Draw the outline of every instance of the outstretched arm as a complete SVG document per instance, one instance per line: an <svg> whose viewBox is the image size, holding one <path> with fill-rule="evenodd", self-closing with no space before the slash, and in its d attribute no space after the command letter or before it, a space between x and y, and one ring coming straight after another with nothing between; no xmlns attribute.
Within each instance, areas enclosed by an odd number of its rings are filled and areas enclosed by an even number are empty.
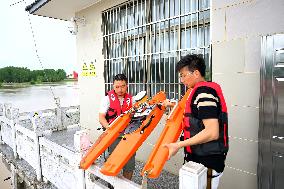
<svg viewBox="0 0 284 189"><path fill-rule="evenodd" d="M204 143L219 139L219 126L218 119L204 119L202 120L205 127L203 130L191 138L181 141L174 143L165 144L164 146L169 148L169 154L168 159L169 159L178 152L179 149L183 147L195 145Z"/></svg>

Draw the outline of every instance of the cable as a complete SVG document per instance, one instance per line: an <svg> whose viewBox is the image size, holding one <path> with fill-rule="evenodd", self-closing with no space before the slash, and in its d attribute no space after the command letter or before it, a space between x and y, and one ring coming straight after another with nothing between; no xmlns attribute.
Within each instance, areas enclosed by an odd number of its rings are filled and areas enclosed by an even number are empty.
<svg viewBox="0 0 284 189"><path fill-rule="evenodd" d="M29 24L31 31L33 42L34 48L35 46L35 51L37 59L43 71L45 80L48 82L50 82L44 69L44 67L40 57L39 54L37 42L35 37L35 33L33 28L30 16L30 14L27 14L28 19L29 23ZM59 98L56 97L52 88L53 87L49 85L49 88L52 94L55 104L58 108L61 108ZM10 5L10 7L14 6L20 3L24 2L25 6L27 6L27 4L26 0L22 0L17 2L16 2Z"/></svg>

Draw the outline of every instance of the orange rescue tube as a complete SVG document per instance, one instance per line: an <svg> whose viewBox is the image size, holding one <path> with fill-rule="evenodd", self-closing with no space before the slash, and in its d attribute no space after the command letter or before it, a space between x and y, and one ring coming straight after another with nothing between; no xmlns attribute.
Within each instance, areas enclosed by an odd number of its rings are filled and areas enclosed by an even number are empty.
<svg viewBox="0 0 284 189"><path fill-rule="evenodd" d="M109 128L103 133L100 135L96 141L88 151L87 153L82 159L80 163L80 168L85 170L89 168L96 159L113 143L120 134L127 126L131 119L132 114L139 106L147 101L147 97L146 95L143 99L135 103L131 109L117 117L111 124Z"/></svg>
<svg viewBox="0 0 284 189"><path fill-rule="evenodd" d="M166 98L165 92L160 92L154 96L148 103L149 106L153 105L153 109L139 127L138 129L131 133L124 135L123 140L121 140L102 167L100 171L105 175L112 176L117 175L124 166L146 139L150 134L159 122L166 108L159 103L163 102Z"/></svg>
<svg viewBox="0 0 284 189"><path fill-rule="evenodd" d="M188 98L191 91L191 89L189 89L180 101L175 106L170 113L170 114L167 119L166 124L148 159L141 173L143 176L146 172L148 178L156 178L159 176L168 157L168 148L162 146L167 143L169 143L176 142L178 139L182 131L182 125L183 115L187 99Z"/></svg>

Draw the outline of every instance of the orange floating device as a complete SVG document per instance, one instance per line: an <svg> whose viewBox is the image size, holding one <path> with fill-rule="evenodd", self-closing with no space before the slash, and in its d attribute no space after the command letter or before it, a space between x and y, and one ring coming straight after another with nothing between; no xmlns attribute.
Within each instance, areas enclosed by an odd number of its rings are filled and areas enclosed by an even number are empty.
<svg viewBox="0 0 284 189"><path fill-rule="evenodd" d="M165 109L161 104L166 98L165 92L159 92L150 100L146 103L134 114L133 119L125 130L124 133L123 138L116 147L107 160L104 164L100 171L104 174L109 176L113 176L117 175L124 166L146 139L150 134L159 122L164 113Z"/></svg>
<svg viewBox="0 0 284 189"><path fill-rule="evenodd" d="M181 133L183 128L182 124L184 111L187 99L188 98L191 91L191 89L189 89L183 97L174 107L170 113L167 119L166 124L148 159L143 169L141 174L143 175L146 173L148 178L156 178L159 176L168 157L168 148L162 146L165 144L175 142L177 141Z"/></svg>
<svg viewBox="0 0 284 189"><path fill-rule="evenodd" d="M119 116L111 123L109 127L105 132L100 135L96 141L88 151L84 157L82 159L80 163L80 168L85 170L89 168L96 159L109 147L124 130L127 126L128 124L131 120L133 113L142 106L143 106L143 104L147 102L147 98L145 90L140 92L134 97L137 102L135 103L131 109L125 112Z"/></svg>

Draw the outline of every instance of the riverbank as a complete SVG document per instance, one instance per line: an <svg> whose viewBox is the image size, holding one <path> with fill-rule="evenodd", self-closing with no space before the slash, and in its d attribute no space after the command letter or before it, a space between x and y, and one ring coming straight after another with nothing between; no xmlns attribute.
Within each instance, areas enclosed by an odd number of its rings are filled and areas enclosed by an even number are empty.
<svg viewBox="0 0 284 189"><path fill-rule="evenodd" d="M64 81L52 83L44 83L33 85L27 83L16 84L8 83L4 88L0 89L0 103L11 103L15 108L19 108L19 112L29 112L47 109L51 109L56 107L54 101L53 94L60 99L60 103L62 107L66 107L79 105L79 87L76 81L72 81ZM0 189L12 189L11 183L12 179L3 181L12 175L6 167L5 163L1 162L1 152L0 155ZM50 88L52 86L52 95ZM0 146L0 152L1 150L1 144Z"/></svg>
<svg viewBox="0 0 284 189"><path fill-rule="evenodd" d="M66 106L79 105L79 87L78 82L71 82L61 82L53 83L49 84L45 83L33 85L27 84L9 84L4 87L0 89L0 103L12 103L15 107L19 108L23 112L30 111L34 111L40 109L45 109L54 108L55 104L54 97L59 98L61 106Z"/></svg>
<svg viewBox="0 0 284 189"><path fill-rule="evenodd" d="M78 80L74 79L67 79L57 82L43 82L33 83L29 82L19 83L0 83L0 89L3 88L22 88L32 86L50 85L59 85L70 82L78 82Z"/></svg>

